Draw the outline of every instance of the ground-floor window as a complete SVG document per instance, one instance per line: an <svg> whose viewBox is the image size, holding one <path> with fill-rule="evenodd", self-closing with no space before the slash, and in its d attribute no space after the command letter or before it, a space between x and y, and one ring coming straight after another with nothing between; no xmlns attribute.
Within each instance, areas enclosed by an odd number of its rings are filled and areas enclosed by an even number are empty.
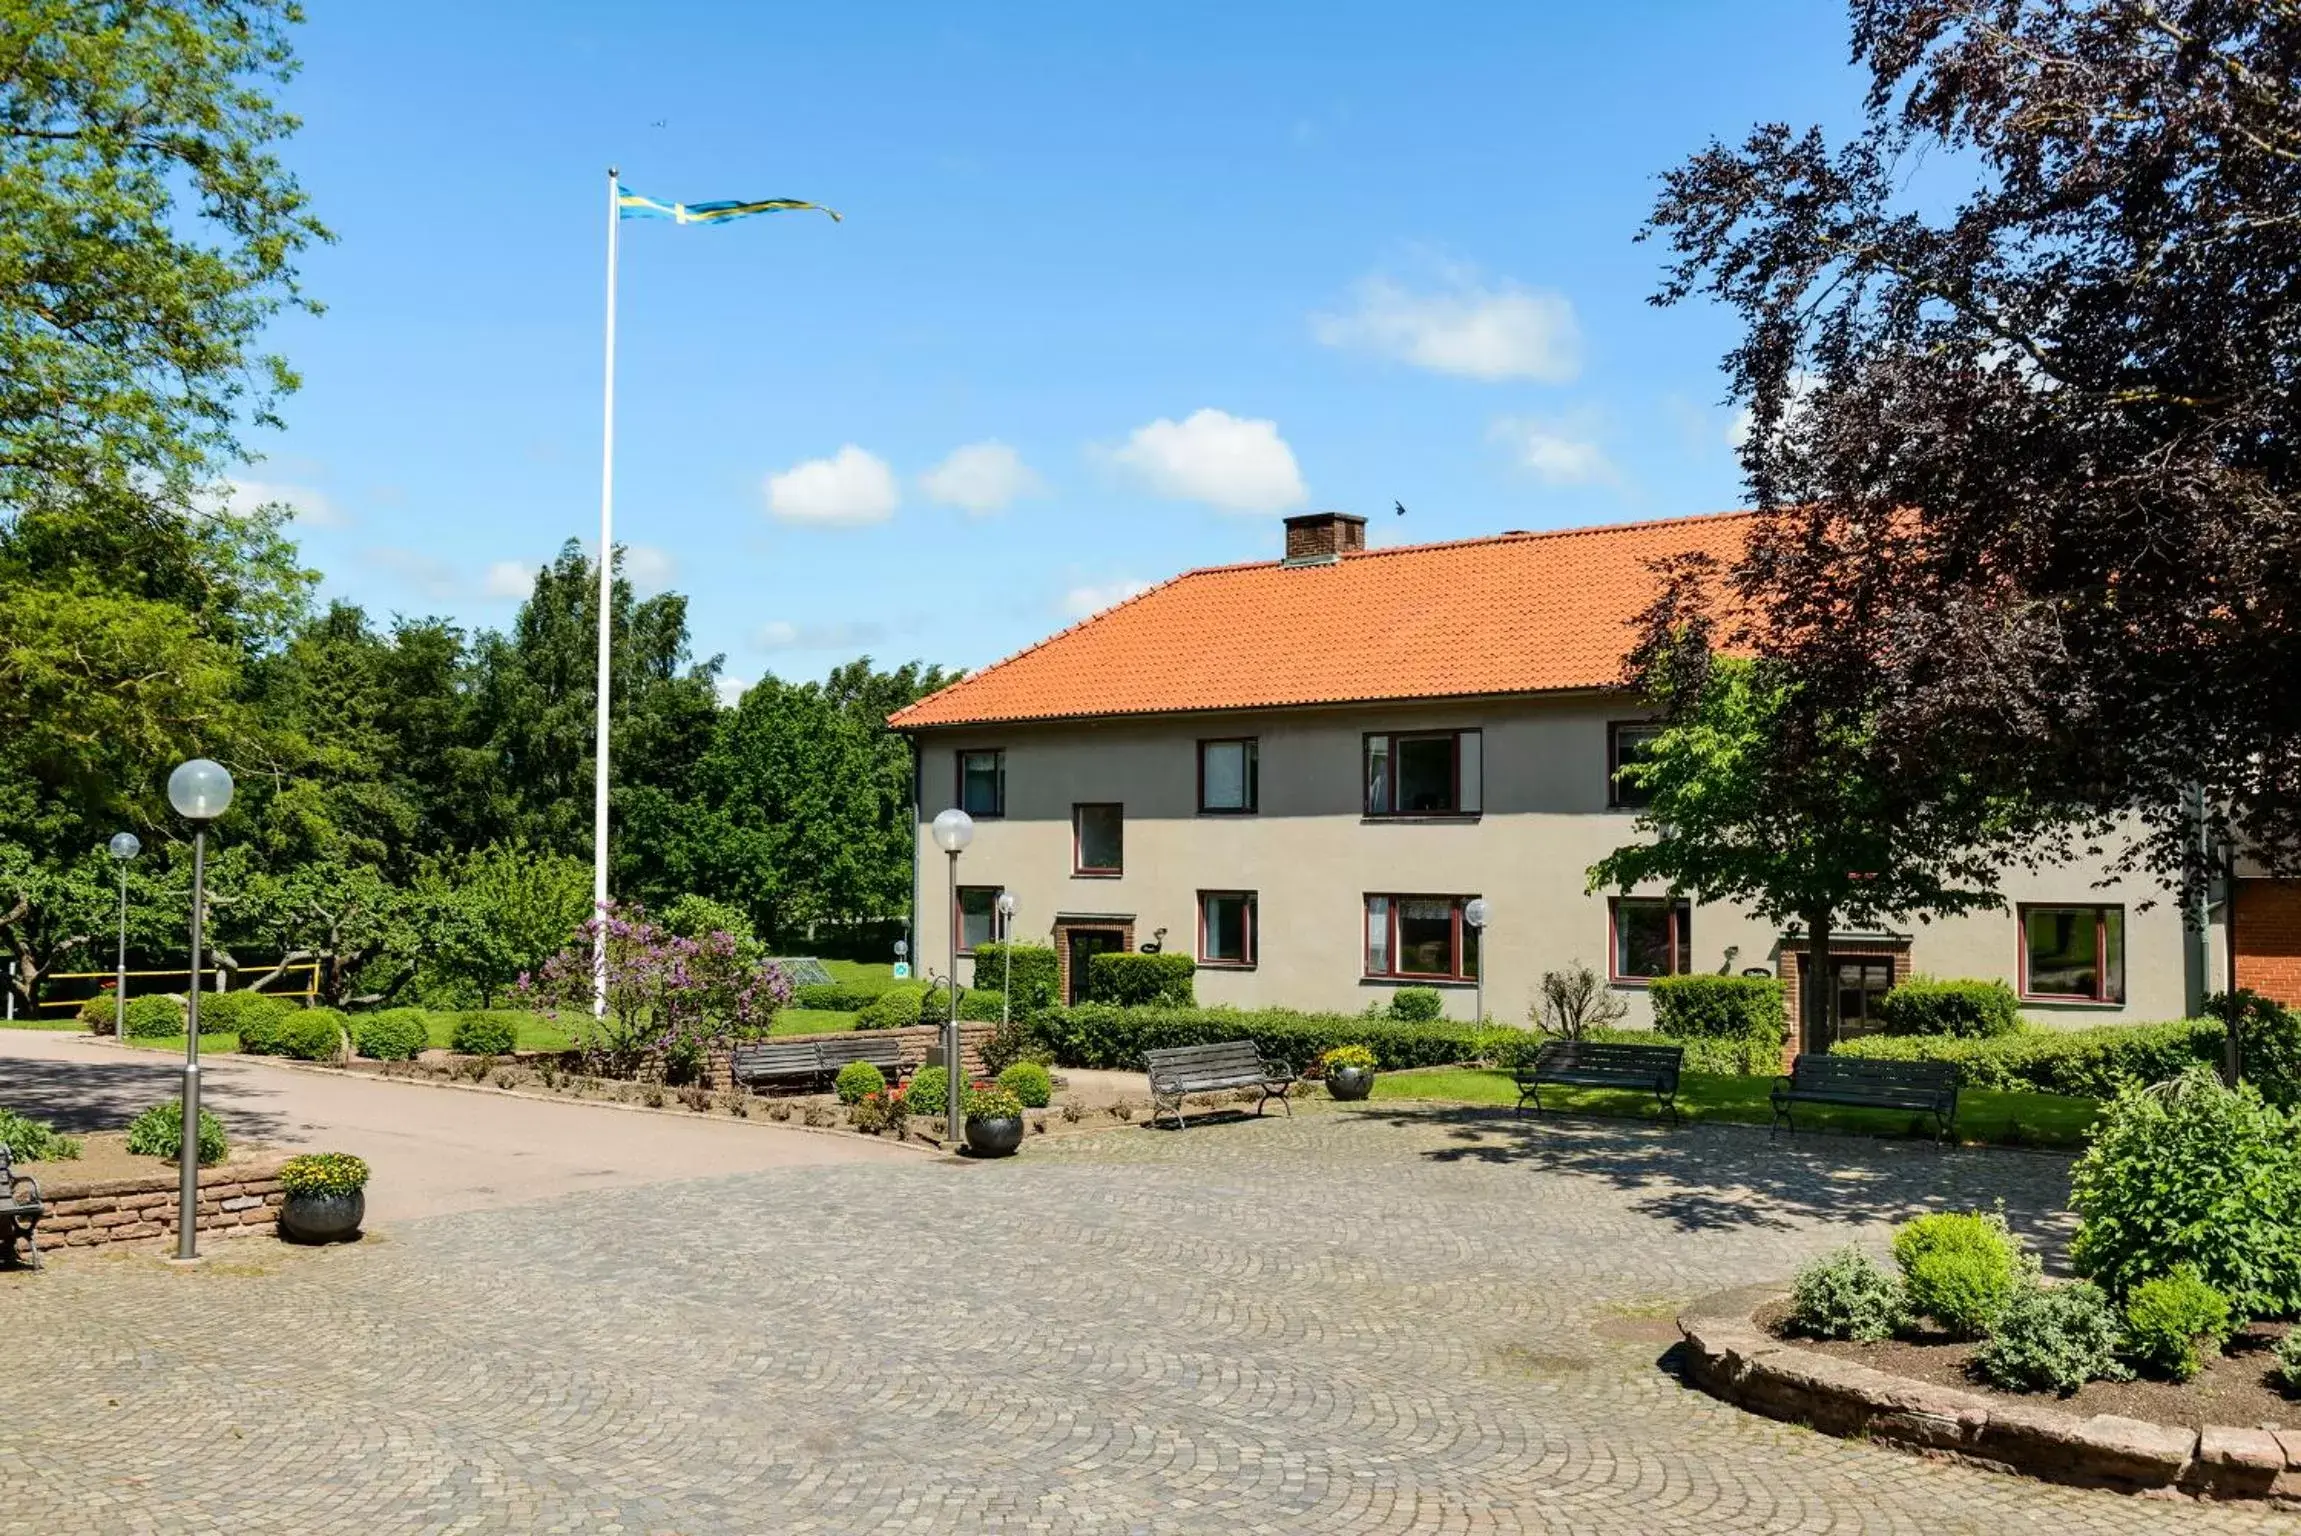
<svg viewBox="0 0 2301 1536"><path fill-rule="evenodd" d="M2019 908L2021 932L2021 995L2031 1000L2118 1003L2124 1000L2125 937L2122 907L2110 905L2032 906Z"/></svg>
<svg viewBox="0 0 2301 1536"><path fill-rule="evenodd" d="M1199 961L1211 965L1250 966L1257 964L1256 893L1241 891L1204 891L1199 893Z"/></svg>
<svg viewBox="0 0 2301 1536"><path fill-rule="evenodd" d="M994 941L998 938L996 901L1001 888L984 886L960 886L957 892L955 921L959 936L959 947L962 954L972 952L979 944Z"/></svg>
<svg viewBox="0 0 2301 1536"><path fill-rule="evenodd" d="M1474 980L1479 973L1479 930L1464 920L1463 910L1471 896L1383 895L1365 897L1365 974L1370 977L1457 980Z"/></svg>
<svg viewBox="0 0 2301 1536"><path fill-rule="evenodd" d="M1612 971L1614 980L1632 981L1685 973L1691 970L1691 903L1684 898L1619 897L1610 903Z"/></svg>

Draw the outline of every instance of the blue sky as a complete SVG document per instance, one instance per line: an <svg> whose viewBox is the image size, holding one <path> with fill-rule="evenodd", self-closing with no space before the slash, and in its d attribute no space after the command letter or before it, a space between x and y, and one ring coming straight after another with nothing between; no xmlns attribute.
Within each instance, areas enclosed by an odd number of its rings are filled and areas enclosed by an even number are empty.
<svg viewBox="0 0 2301 1536"><path fill-rule="evenodd" d="M504 625L534 565L597 528L605 166L661 199L802 196L842 209L844 224L796 213L712 228L623 225L616 524L642 586L687 592L698 654L724 653L731 678L812 677L856 653L981 666L1131 589L1196 565L1274 556L1285 511L1333 507L1368 515L1379 544L1717 510L1740 500L1717 359L1732 336L1717 312L1649 308L1658 252L1630 243L1665 167L1760 118L1842 123L1856 98L1841 6L1816 0L1474 6L1370 4L925 6L429 4L315 6L290 100L307 125L287 154L341 240L305 265L325 316L282 321L275 339L306 379L243 481L300 505L299 538L330 593L392 612Z"/></svg>

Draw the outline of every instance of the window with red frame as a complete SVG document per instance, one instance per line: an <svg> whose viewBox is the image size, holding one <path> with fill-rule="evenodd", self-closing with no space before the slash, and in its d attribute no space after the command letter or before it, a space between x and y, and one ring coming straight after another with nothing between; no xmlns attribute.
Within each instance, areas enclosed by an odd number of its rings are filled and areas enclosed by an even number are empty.
<svg viewBox="0 0 2301 1536"><path fill-rule="evenodd" d="M1368 977L1475 981L1479 963L1479 930L1463 920L1463 909L1472 896L1379 895L1365 897L1365 973Z"/></svg>
<svg viewBox="0 0 2301 1536"><path fill-rule="evenodd" d="M1199 961L1205 965L1251 967L1257 963L1257 897L1252 891L1203 891L1198 894L1199 914Z"/></svg>
<svg viewBox="0 0 2301 1536"><path fill-rule="evenodd" d="M1116 803L1081 803L1074 805L1074 874L1117 876L1123 872L1123 807Z"/></svg>
<svg viewBox="0 0 2301 1536"><path fill-rule="evenodd" d="M2021 906L2019 913L2022 939L2021 996L2031 1000L2118 1003L2124 1001L2125 937L2122 907L2110 905L2045 906Z"/></svg>
<svg viewBox="0 0 2301 1536"><path fill-rule="evenodd" d="M1610 907L1612 976L1616 981L1639 981L1691 971L1691 902L1681 898L1620 897L1613 900Z"/></svg>
<svg viewBox="0 0 2301 1536"><path fill-rule="evenodd" d="M1460 731L1369 733L1363 739L1364 811L1369 817L1475 815L1482 810L1482 732L1476 729Z"/></svg>
<svg viewBox="0 0 2301 1536"><path fill-rule="evenodd" d="M994 941L999 937L996 903L1001 887L962 886L957 888L954 919L959 937L959 949L962 954L970 953L981 943Z"/></svg>

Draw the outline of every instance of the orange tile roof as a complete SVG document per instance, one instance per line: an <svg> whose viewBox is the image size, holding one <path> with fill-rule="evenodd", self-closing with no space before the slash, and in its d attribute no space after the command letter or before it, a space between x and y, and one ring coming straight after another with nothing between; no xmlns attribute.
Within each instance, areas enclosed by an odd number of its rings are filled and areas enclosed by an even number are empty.
<svg viewBox="0 0 2301 1536"><path fill-rule="evenodd" d="M1656 592L1650 560L1693 549L1729 562L1740 553L1751 513L1724 514L1352 552L1329 564L1288 566L1276 561L1201 569L1182 574L893 714L896 729L1603 688L1619 680L1633 620Z"/></svg>

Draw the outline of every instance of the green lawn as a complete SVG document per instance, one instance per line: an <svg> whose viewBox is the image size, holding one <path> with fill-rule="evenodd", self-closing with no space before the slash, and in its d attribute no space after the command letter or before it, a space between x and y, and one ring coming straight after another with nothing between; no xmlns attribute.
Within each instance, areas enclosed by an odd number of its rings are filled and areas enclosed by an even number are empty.
<svg viewBox="0 0 2301 1536"><path fill-rule="evenodd" d="M63 1012L51 1015L38 1017L18 1017L1 1021L6 1027L32 1030L77 1032L85 1029L74 1012Z"/></svg>
<svg viewBox="0 0 2301 1536"><path fill-rule="evenodd" d="M2055 1095L1967 1090L1961 1093L1955 1130L1960 1140L2019 1146L2080 1147L2101 1106L2095 1100ZM1518 1091L1509 1071L1466 1068L1436 1068L1378 1075L1373 1096L1377 1100L1438 1100L1479 1104L1515 1105ZM1710 1076L1690 1073L1683 1076L1677 1105L1686 1122L1713 1121L1769 1125L1771 1078ZM1799 1131L1882 1135L1931 1134L1931 1119L1890 1111L1801 1106L1795 1113ZM1575 1114L1655 1119L1659 1112L1652 1094L1619 1090L1543 1088L1546 1106Z"/></svg>
<svg viewBox="0 0 2301 1536"><path fill-rule="evenodd" d="M857 1016L854 1012L795 1008L781 1010L775 1016L769 1032L774 1036L849 1031L854 1029Z"/></svg>
<svg viewBox="0 0 2301 1536"><path fill-rule="evenodd" d="M892 963L870 963L833 959L822 962L834 982L842 985L875 987L882 989L892 984Z"/></svg>

